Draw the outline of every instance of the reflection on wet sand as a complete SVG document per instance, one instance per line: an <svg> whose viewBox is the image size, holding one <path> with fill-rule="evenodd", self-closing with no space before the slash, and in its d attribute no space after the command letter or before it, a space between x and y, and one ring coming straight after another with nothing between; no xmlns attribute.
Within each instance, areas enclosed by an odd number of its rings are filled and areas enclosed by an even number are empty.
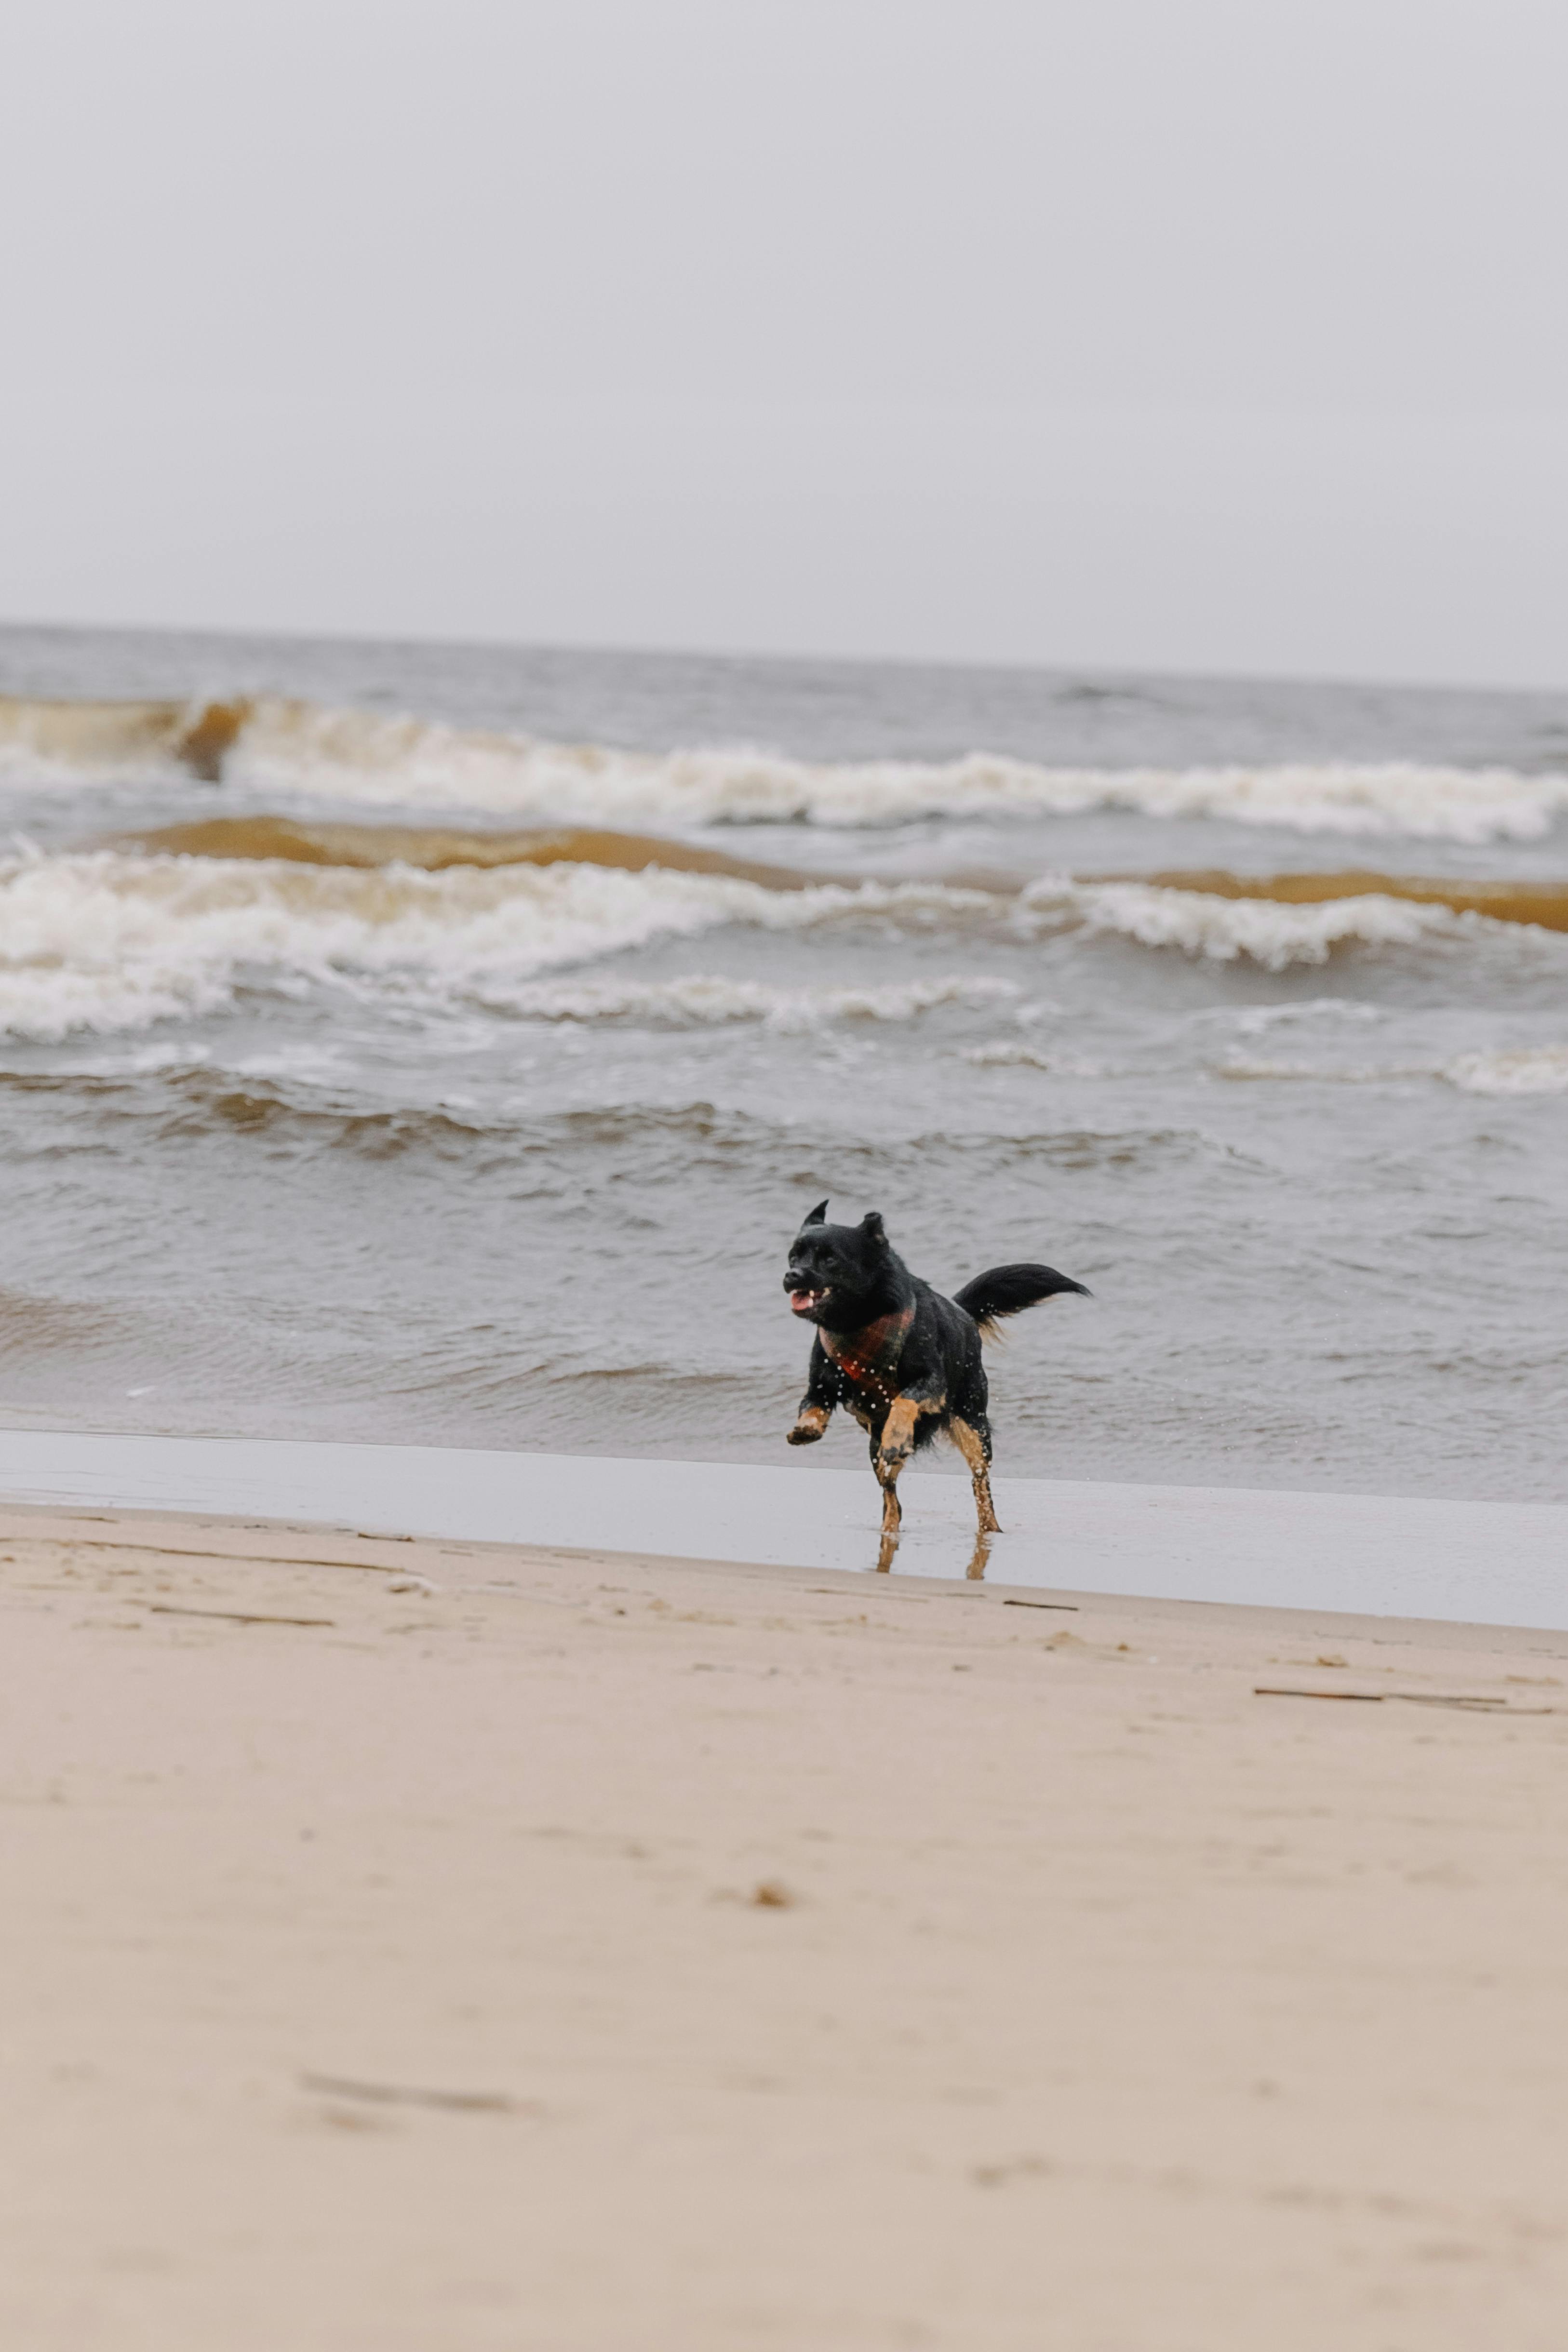
<svg viewBox="0 0 1568 2352"><path fill-rule="evenodd" d="M982 1528L976 1534L969 1560L963 1571L964 1580L984 1580L991 1553L993 1531ZM899 1532L884 1530L880 1538L875 1572L885 1574L892 1571L900 1542Z"/></svg>

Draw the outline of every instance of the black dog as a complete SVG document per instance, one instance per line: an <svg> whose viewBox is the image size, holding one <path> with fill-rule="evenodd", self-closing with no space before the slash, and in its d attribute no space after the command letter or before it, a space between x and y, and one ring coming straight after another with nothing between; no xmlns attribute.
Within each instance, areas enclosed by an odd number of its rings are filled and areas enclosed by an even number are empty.
<svg viewBox="0 0 1568 2352"><path fill-rule="evenodd" d="M961 1451L972 1475L981 1538L998 1531L988 1480L993 1444L987 1415L988 1384L982 1359L982 1334L994 1332L997 1322L1058 1293L1088 1294L1086 1286L1043 1265L1013 1265L994 1268L972 1280L950 1301L911 1273L888 1243L881 1216L872 1212L856 1227L826 1223L825 1201L809 1213L792 1248L784 1284L795 1315L816 1325L805 1393L787 1442L810 1444L822 1437L835 1406L844 1405L869 1433L872 1465L883 1492L883 1565L900 1524L897 1480L910 1455L946 1431Z"/></svg>

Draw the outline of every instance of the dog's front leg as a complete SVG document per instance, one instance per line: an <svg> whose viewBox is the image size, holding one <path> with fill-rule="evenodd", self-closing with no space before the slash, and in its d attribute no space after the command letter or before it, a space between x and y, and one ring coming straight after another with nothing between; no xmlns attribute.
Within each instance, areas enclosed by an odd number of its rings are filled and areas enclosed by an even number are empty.
<svg viewBox="0 0 1568 2352"><path fill-rule="evenodd" d="M829 1360L819 1339L814 1340L808 1372L807 1387L799 1406L795 1423L786 1434L788 1443L794 1445L807 1444L820 1440L827 1428L834 1404L827 1380Z"/></svg>

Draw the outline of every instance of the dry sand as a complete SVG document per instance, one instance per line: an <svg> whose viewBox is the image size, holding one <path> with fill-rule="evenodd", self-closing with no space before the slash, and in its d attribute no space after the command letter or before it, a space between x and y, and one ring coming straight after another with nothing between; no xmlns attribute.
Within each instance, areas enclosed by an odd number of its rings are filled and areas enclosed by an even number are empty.
<svg viewBox="0 0 1568 2352"><path fill-rule="evenodd" d="M5 1632L0 2340L25 2352L735 2352L932 2346L964 2352L1558 2352L1568 2333L1568 1636L1086 1598L1076 1612L999 1590L172 1522L10 1513L0 1523ZM1379 1694L1381 1704L1255 1696L1258 1685Z"/></svg>

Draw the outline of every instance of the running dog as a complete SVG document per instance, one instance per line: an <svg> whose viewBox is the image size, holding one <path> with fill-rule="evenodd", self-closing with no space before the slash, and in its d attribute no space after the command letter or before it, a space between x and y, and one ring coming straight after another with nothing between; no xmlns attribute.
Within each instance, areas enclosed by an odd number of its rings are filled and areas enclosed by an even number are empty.
<svg viewBox="0 0 1568 2352"><path fill-rule="evenodd" d="M857 1226L829 1224L825 1200L808 1214L791 1249L784 1286L795 1316L816 1326L806 1389L787 1442L805 1445L822 1438L835 1407L843 1405L869 1434L872 1465L882 1490L883 1566L887 1564L902 1519L896 1484L910 1456L943 1432L954 1441L972 1475L981 1542L998 1529L989 1482L992 1444L981 1337L994 1334L998 1321L1062 1292L1089 1296L1085 1286L1041 1264L1009 1265L981 1274L949 1300L910 1272L889 1243L880 1213L871 1213Z"/></svg>

